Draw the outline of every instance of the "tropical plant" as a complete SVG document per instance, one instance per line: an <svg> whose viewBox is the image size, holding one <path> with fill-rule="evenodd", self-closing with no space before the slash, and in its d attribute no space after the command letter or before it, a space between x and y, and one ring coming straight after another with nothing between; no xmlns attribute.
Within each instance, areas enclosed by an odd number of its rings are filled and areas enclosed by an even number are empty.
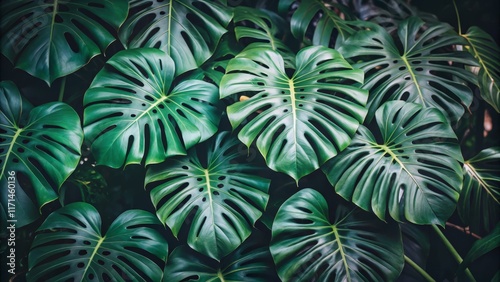
<svg viewBox="0 0 500 282"><path fill-rule="evenodd" d="M496 256L499 246L500 175L499 112L500 47L489 26L470 26L463 34L460 19L456 23L441 19L469 2L449 2L440 10L402 0L283 0L275 1L225 0L7 1L0 3L2 79L0 83L0 203L2 251L16 252L14 270L2 273L2 281L334 281L387 281L498 280L500 276ZM15 245L9 228L16 226Z"/></svg>

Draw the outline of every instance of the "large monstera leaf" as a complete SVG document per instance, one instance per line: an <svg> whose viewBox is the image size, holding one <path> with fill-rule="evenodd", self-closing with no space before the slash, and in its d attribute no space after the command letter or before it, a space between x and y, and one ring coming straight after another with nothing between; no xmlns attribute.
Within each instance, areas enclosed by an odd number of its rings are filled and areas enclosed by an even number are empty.
<svg viewBox="0 0 500 282"><path fill-rule="evenodd" d="M395 220L402 221L406 220L418 224L444 224L455 209L461 188L463 179L461 163L463 159L456 136L444 115L436 108L423 108L420 104L392 101L384 104L376 113L376 127L371 131L362 125L349 147L322 168L338 194L367 211L372 211L381 219L385 219L387 211Z"/></svg>
<svg viewBox="0 0 500 282"><path fill-rule="evenodd" d="M329 207L325 199L318 191L309 188L299 191L282 205L277 214L272 229L272 239L270 247L280 278L284 281L394 281L399 275L403 268L404 262L402 240L398 226L395 222L387 223L380 221L372 215L356 208L352 209L341 205L334 207Z"/></svg>
<svg viewBox="0 0 500 282"><path fill-rule="evenodd" d="M302 40L313 45L321 45L327 47L336 46L340 46L345 39L356 31L347 20L352 18L349 11L342 5L330 1L314 0L304 0L299 3L298 7L294 12L290 21L291 31L295 38ZM287 12L295 1L291 0L279 0L279 9L283 14ZM308 32L312 30L313 34L311 39L308 36Z"/></svg>
<svg viewBox="0 0 500 282"><path fill-rule="evenodd" d="M221 82L220 93L222 98L233 94L250 96L250 99L234 103L227 108L227 113L233 129L242 127L238 135L239 139L249 147L256 139L256 145L271 169L288 174L296 180L312 172L347 146L366 113L365 105L367 98L367 91L359 89L359 84L364 80L362 71L354 69L347 63L337 51L321 46L313 46L302 49L296 56L295 70L291 78L287 74L282 56L273 50L265 49L252 49L244 51L230 61Z"/></svg>
<svg viewBox="0 0 500 282"><path fill-rule="evenodd" d="M480 28L475 26L470 28L467 33L462 35L468 42L467 48L472 55L478 60L480 67L478 75L478 83L481 92L481 96L498 112L500 112L500 49L498 45L492 37Z"/></svg>
<svg viewBox="0 0 500 282"><path fill-rule="evenodd" d="M237 281L277 281L276 273L267 243L263 244L261 236L252 235L238 248L219 262L199 254L187 246L181 246L176 248L169 257L164 273L164 282L195 281L210 281L214 282Z"/></svg>
<svg viewBox="0 0 500 282"><path fill-rule="evenodd" d="M421 19L412 16L400 23L397 34L400 43L396 43L386 30L376 25L368 25L369 28L359 31L350 37L338 50L347 58L361 62L353 65L364 70L367 75L365 79L364 89L369 89L370 93L368 104L369 112L367 117L368 121L372 119L376 111L384 102L392 100L402 100L418 103L426 107L437 108L445 112L451 121L457 121L464 114L464 106L467 107L471 104L473 95L470 89L459 80L475 83L474 77L460 65L478 65L473 57L466 51L447 51L454 45L463 45L467 42L455 33L450 25L443 23L425 25Z"/></svg>
<svg viewBox="0 0 500 282"><path fill-rule="evenodd" d="M111 58L102 70L98 73L84 97L85 110L84 115L85 135L92 143L92 149L98 164L102 164L115 168L125 165L142 163L146 165L161 162L170 156L186 154L186 150L198 143L207 139L216 133L222 111L218 107L218 90L216 86L200 80L185 80L176 85L172 85L175 69L173 60L161 50L150 48L121 51Z"/></svg>
<svg viewBox="0 0 500 282"><path fill-rule="evenodd" d="M140 210L128 210L121 214L109 227L105 235L101 232L101 217L94 207L86 203L79 202L70 204L55 212L51 213L37 231L28 257L29 269L27 276L28 281L161 281L163 265L167 258L168 248L167 242L158 231L151 227L161 224L154 215L148 212Z"/></svg>
<svg viewBox="0 0 500 282"><path fill-rule="evenodd" d="M80 150L83 139L83 134L78 115L69 105L58 102L54 102L35 107L22 97L16 85L9 81L2 81L0 86L0 182L2 186L1 203L6 211L11 204L15 204L15 214L8 214L10 219L16 219L18 227L26 225L38 218L41 207L58 198L57 191L76 167L80 158ZM8 198L7 187L10 182L14 182L15 190L15 199ZM22 181L25 177L28 181Z"/></svg>
<svg viewBox="0 0 500 282"><path fill-rule="evenodd" d="M127 16L128 4L126 0L112 1L108 0L100 1L91 0L73 1L62 0L46 1L22 0L20 1L3 1L0 9L1 13L0 27L2 36L1 45L1 52L17 67L45 81L50 85L54 80L74 72L89 62L91 58L105 51L108 45L116 39L109 29L117 30Z"/></svg>
<svg viewBox="0 0 500 282"><path fill-rule="evenodd" d="M176 64L176 74L180 74L198 67L212 55L222 36L227 32L226 27L231 20L232 14L226 5L218 0L172 0L168 1L156 0L131 0L130 5L131 13L124 24L120 29L119 38L127 48L150 47L158 48L170 55Z"/></svg>
<svg viewBox="0 0 500 282"><path fill-rule="evenodd" d="M457 210L462 220L470 229L473 232L481 234L489 233L497 224L500 219L500 147L492 147L484 150L472 158L466 161L464 165L464 185L462 189Z"/></svg>
<svg viewBox="0 0 500 282"><path fill-rule="evenodd" d="M190 150L186 156L172 158L161 164L148 168L146 175L145 183L152 186L151 197L159 218L169 226L176 238L184 225L188 226L187 243L193 249L217 260L234 250L250 235L253 225L261 215L266 206L268 199L269 180L258 176L258 167L242 160L239 148L242 144L227 132L223 132L203 144Z"/></svg>

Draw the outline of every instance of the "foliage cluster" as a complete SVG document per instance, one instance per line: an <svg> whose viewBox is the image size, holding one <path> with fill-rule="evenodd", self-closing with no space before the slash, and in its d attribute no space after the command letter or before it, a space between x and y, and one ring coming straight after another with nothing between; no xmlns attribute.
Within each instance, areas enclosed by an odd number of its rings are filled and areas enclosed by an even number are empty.
<svg viewBox="0 0 500 282"><path fill-rule="evenodd" d="M1 27L2 79L0 83L0 175L2 223L16 219L19 272L15 279L33 281L318 281L369 281L500 280L498 267L500 187L500 148L497 143L500 105L500 51L493 37L476 25L463 32L430 13L421 11L406 1L310 0L294 1L154 0L106 1L84 0L14 0L1 2ZM6 227L2 226L2 245L6 248ZM15 195L3 189L13 182Z"/></svg>

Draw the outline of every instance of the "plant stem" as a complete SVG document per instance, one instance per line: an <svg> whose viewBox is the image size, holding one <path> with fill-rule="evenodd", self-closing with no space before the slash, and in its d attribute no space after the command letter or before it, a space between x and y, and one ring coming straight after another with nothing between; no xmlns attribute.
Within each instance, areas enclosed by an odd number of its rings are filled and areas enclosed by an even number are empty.
<svg viewBox="0 0 500 282"><path fill-rule="evenodd" d="M458 34L461 35L462 35L461 28L461 23L460 16L459 14L457 5L455 0L451 1L453 2L454 7L457 19L458 30Z"/></svg>
<svg viewBox="0 0 500 282"><path fill-rule="evenodd" d="M404 256L405 262L412 267L421 275L427 280L425 281L434 282L436 281L423 269L416 263L408 257L405 254Z"/></svg>
<svg viewBox="0 0 500 282"><path fill-rule="evenodd" d="M63 77L61 83L59 94L58 100L59 102L63 102L65 89L66 79L66 77Z"/></svg>
<svg viewBox="0 0 500 282"><path fill-rule="evenodd" d="M463 260L460 255L446 237L443 233L439 228L439 227L435 225L431 225L444 244L459 264L462 263ZM474 277L468 268L466 268L465 271L466 276L468 277L469 281L476 281Z"/></svg>

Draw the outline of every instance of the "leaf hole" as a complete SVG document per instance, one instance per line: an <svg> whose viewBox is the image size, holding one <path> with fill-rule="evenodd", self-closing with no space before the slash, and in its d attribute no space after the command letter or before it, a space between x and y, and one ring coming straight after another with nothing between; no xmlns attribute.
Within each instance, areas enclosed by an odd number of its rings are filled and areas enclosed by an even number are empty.
<svg viewBox="0 0 500 282"><path fill-rule="evenodd" d="M80 50L78 45L75 39L71 33L66 32L65 34L64 32L64 36L70 48L74 53L78 53Z"/></svg>

